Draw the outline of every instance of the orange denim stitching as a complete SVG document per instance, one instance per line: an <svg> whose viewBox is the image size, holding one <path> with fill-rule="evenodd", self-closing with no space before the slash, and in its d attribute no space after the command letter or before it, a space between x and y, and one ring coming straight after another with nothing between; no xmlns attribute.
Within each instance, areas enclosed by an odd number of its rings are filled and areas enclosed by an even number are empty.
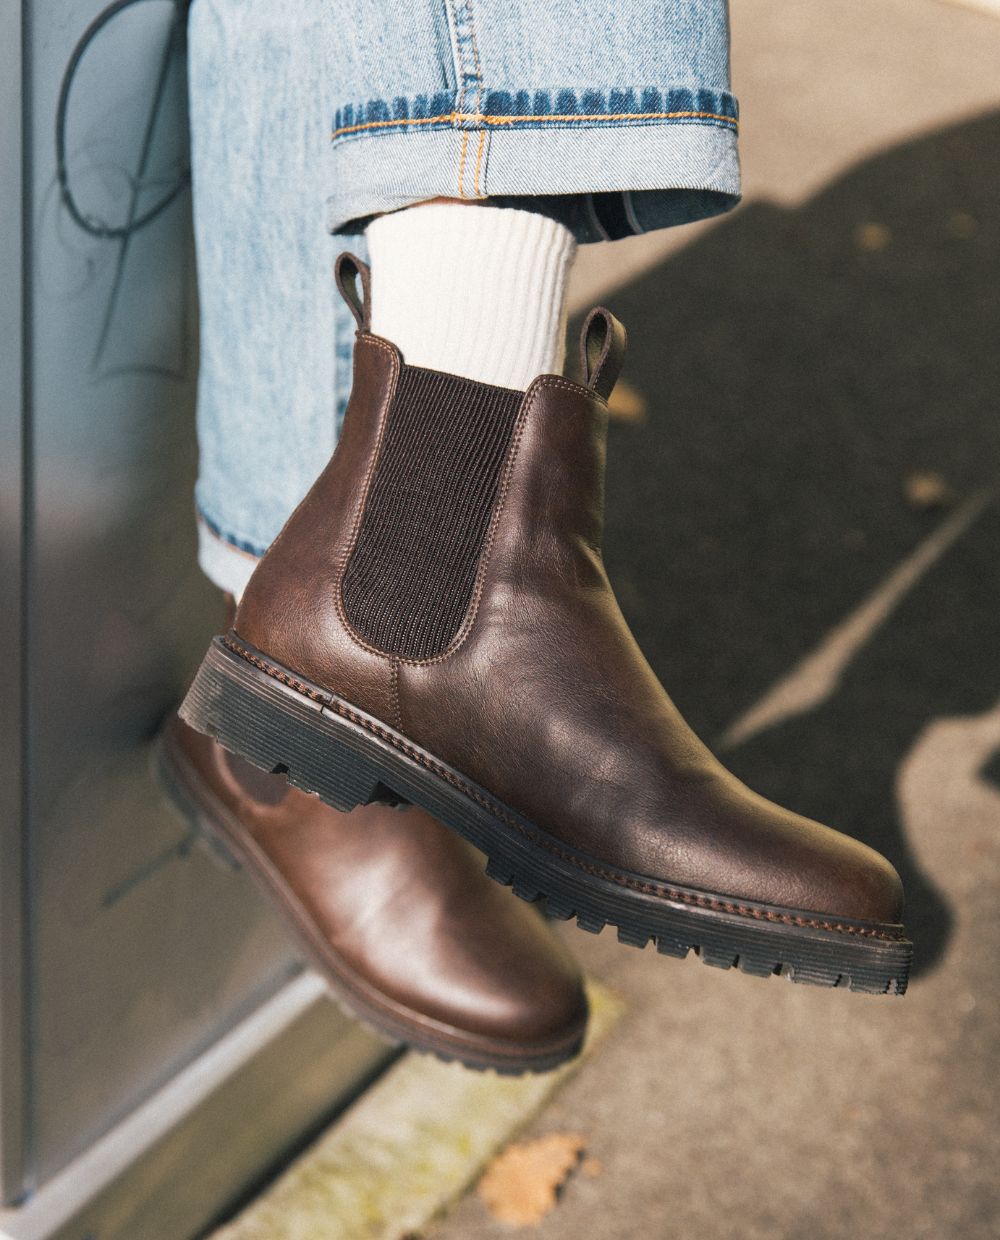
<svg viewBox="0 0 1000 1240"><path fill-rule="evenodd" d="M464 130L463 135L460 154L458 174L458 190L460 199L465 199L466 195L464 189L464 170L468 141L469 130Z"/></svg>
<svg viewBox="0 0 1000 1240"><path fill-rule="evenodd" d="M474 112L466 113L466 77L467 57L463 50L461 37L457 37L456 50L460 62L456 67L462 78L462 86L456 108L452 115L456 118L481 114L484 85L473 20L471 0L464 0L465 15L463 24L468 26L468 41L471 45L474 63L474 74L476 82L476 96ZM469 198L465 191L464 174L468 143L468 129L463 134L459 163L458 178L459 198L463 200ZM457 31L460 20L459 15L459 5L454 5L453 14ZM476 170L476 183L473 196L478 197L478 179L479 157L477 157ZM482 142L481 138L479 155L481 158Z"/></svg>
<svg viewBox="0 0 1000 1240"><path fill-rule="evenodd" d="M620 121L662 119L699 119L721 121L739 127L737 118L723 114L697 111L676 111L672 112L570 114L514 115L489 116L477 113L454 112L426 118L402 118L366 122L337 129L331 133L331 140L352 133L372 129L406 125L422 125L436 123L478 122L486 126L513 126L523 122Z"/></svg>
<svg viewBox="0 0 1000 1240"><path fill-rule="evenodd" d="M480 190L480 171L484 150L486 134L486 130L481 130L480 133L478 149L475 166L474 181L474 195L478 198L486 197Z"/></svg>
<svg viewBox="0 0 1000 1240"><path fill-rule="evenodd" d="M475 65L476 78L478 83L475 114L480 116L482 108L484 86L481 63L479 55L474 22L472 15L471 3L469 3L469 33ZM482 197L479 188L480 169L483 153L486 130L481 130L475 166L473 193L476 198Z"/></svg>

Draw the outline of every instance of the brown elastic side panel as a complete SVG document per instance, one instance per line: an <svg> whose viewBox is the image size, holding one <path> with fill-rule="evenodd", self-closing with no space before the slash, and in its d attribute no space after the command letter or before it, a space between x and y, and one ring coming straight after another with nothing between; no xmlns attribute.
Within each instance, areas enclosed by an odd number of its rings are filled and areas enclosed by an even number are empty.
<svg viewBox="0 0 1000 1240"><path fill-rule="evenodd" d="M347 619L358 634L379 650L404 658L423 659L442 653L455 637L470 605L477 569L523 393L404 364L388 414L384 436L355 546L345 572L342 588Z"/></svg>

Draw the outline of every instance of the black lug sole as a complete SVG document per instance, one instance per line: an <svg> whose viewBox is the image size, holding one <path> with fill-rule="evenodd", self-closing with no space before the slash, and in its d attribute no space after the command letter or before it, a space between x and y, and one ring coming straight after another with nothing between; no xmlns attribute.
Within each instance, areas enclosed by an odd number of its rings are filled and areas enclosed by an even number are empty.
<svg viewBox="0 0 1000 1240"><path fill-rule="evenodd" d="M903 994L907 984L913 946L902 937L901 927L830 918L815 913L744 901L672 885L616 869L550 836L486 791L385 724L240 642L221 637L214 640L179 713L186 722L263 769L286 774L289 782L343 811L378 800L402 800L419 806L468 840L487 857L486 873L527 901L545 899L549 913L595 933L613 924L622 943L642 947L651 940L662 954L682 958L694 951L705 963L758 976L785 975L790 980L875 994Z"/></svg>

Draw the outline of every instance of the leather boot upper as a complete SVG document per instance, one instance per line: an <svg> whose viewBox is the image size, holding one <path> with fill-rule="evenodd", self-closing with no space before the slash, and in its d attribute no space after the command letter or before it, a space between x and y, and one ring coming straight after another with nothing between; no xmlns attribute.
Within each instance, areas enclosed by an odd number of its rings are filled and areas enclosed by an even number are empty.
<svg viewBox="0 0 1000 1240"><path fill-rule="evenodd" d="M410 1020L427 1022L508 1045L528 1045L578 1034L586 1018L586 1003L577 964L533 908L522 904L484 875L482 857L420 809L370 805L344 814L243 761L175 717L166 733L172 765L205 810L228 817L229 831L243 831L280 877L279 900L309 922L325 942L333 968L375 1003L404 1012Z"/></svg>
<svg viewBox="0 0 1000 1240"><path fill-rule="evenodd" d="M393 345L362 330L356 339L354 388L337 453L254 574L234 624L238 638L395 728L520 812L551 837L612 866L656 881L837 918L896 924L901 912L902 886L890 862L853 839L768 802L730 775L686 725L640 652L620 612L601 559L608 382L586 386L555 376L540 376L522 397L504 456L491 518L478 550L474 583L461 623L445 649L424 659L379 649L350 625L341 592L387 437L403 361Z"/></svg>

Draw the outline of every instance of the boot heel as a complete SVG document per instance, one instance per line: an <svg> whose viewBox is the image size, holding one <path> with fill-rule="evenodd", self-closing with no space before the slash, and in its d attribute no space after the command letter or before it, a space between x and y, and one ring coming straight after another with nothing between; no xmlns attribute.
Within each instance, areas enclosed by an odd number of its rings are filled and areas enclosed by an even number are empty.
<svg viewBox="0 0 1000 1240"><path fill-rule="evenodd" d="M386 796L377 770L358 753L330 737L317 740L316 716L322 714L322 706L273 679L230 651L216 638L206 655L178 713L192 728L217 740L222 746L269 773L285 773L289 783L307 792L318 794L328 805L345 812Z"/></svg>

